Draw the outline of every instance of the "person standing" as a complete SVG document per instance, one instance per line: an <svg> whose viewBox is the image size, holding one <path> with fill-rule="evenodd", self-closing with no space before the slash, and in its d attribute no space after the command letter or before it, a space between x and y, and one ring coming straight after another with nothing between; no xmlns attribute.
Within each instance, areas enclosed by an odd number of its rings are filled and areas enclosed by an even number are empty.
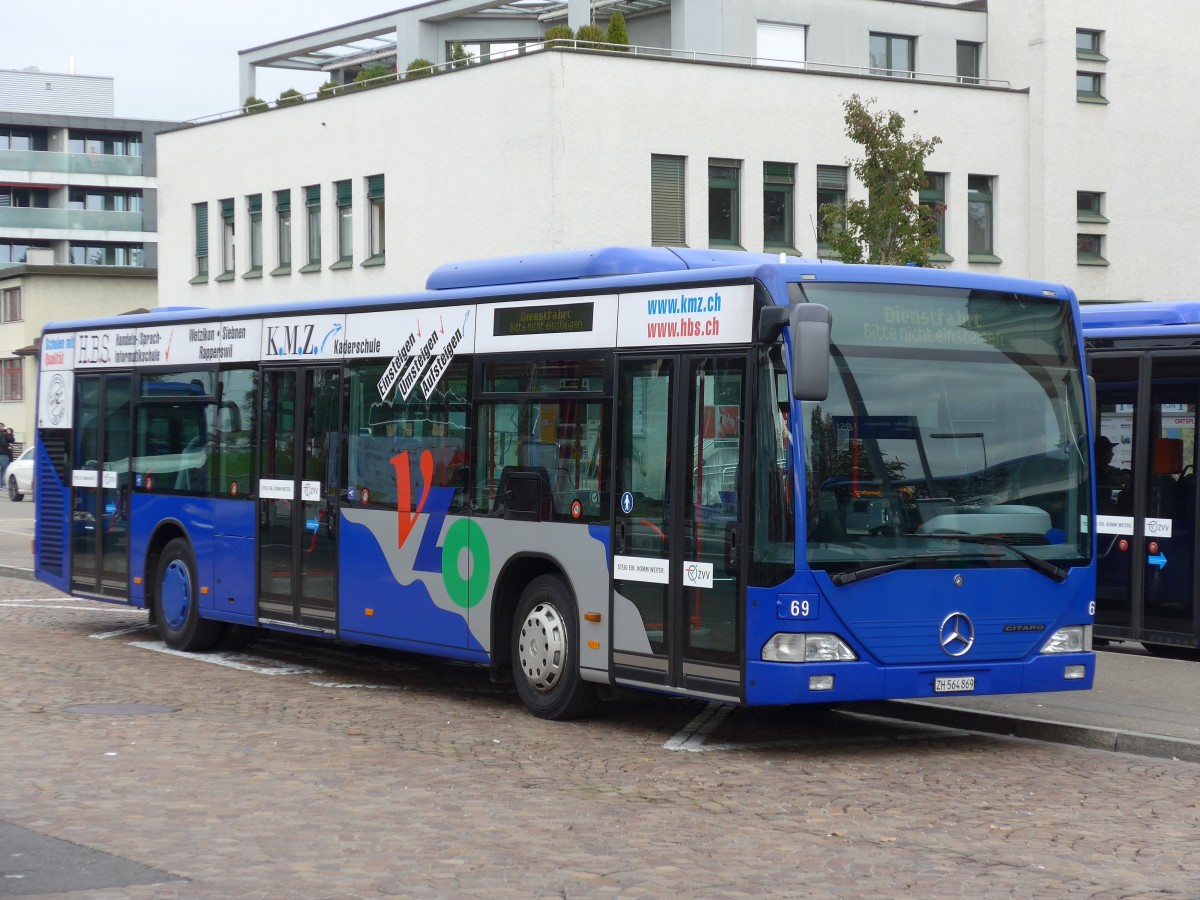
<svg viewBox="0 0 1200 900"><path fill-rule="evenodd" d="M12 432L5 427L4 423L0 422L0 472L6 472L8 466L12 459L12 445L13 441Z"/></svg>

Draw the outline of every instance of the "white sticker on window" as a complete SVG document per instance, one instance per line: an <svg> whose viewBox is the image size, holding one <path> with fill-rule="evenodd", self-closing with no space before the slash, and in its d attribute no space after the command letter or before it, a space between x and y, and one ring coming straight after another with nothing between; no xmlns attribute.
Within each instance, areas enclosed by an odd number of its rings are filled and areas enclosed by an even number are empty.
<svg viewBox="0 0 1200 900"><path fill-rule="evenodd" d="M614 556L614 577L619 580L639 581L664 584L668 584L668 561L664 559L618 556Z"/></svg>
<svg viewBox="0 0 1200 900"><path fill-rule="evenodd" d="M1134 521L1132 517L1099 515L1096 518L1096 529L1098 534L1133 535L1134 531Z"/></svg>
<svg viewBox="0 0 1200 900"><path fill-rule="evenodd" d="M1173 519L1146 518L1145 523L1145 534L1147 538L1172 538L1172 533Z"/></svg>
<svg viewBox="0 0 1200 900"><path fill-rule="evenodd" d="M259 483L259 496L264 499L270 499L293 500L295 496L295 484L291 480L261 479Z"/></svg>
<svg viewBox="0 0 1200 900"><path fill-rule="evenodd" d="M714 569L713 564L693 561L685 561L683 567L683 585L687 587L711 589L714 583Z"/></svg>

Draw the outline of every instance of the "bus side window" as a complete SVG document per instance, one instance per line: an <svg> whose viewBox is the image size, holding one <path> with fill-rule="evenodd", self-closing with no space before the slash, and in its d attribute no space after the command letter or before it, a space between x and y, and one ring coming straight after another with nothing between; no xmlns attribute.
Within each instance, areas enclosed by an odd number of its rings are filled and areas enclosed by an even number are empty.
<svg viewBox="0 0 1200 900"><path fill-rule="evenodd" d="M209 422L214 406L206 402L146 403L138 409L133 469L139 488L156 493L206 494L208 490Z"/></svg>

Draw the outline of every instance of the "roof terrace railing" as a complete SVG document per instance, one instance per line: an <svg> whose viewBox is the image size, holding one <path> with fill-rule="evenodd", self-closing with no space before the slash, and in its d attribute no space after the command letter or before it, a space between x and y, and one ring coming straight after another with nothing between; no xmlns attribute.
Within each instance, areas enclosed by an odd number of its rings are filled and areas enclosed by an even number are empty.
<svg viewBox="0 0 1200 900"><path fill-rule="evenodd" d="M1006 80L882 68L870 65L859 66L817 62L773 59L764 57L726 54L701 51L631 45L617 45L568 39L552 39L462 60L453 60L344 85L326 86L306 94L299 94L277 101L264 101L190 120L185 125L198 125L287 106L416 79L547 50L583 51L619 57L628 56L760 68L861 77L875 77L910 80L915 82L964 85L1011 89L1011 83Z"/></svg>

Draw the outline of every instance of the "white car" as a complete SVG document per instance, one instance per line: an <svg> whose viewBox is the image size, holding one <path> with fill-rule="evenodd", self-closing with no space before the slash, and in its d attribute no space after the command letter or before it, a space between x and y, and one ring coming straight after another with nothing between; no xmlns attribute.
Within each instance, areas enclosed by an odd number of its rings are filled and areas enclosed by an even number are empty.
<svg viewBox="0 0 1200 900"><path fill-rule="evenodd" d="M34 460L34 447L30 446L17 458L8 465L4 476L10 500L15 501L21 501L26 494L32 494L33 486Z"/></svg>

